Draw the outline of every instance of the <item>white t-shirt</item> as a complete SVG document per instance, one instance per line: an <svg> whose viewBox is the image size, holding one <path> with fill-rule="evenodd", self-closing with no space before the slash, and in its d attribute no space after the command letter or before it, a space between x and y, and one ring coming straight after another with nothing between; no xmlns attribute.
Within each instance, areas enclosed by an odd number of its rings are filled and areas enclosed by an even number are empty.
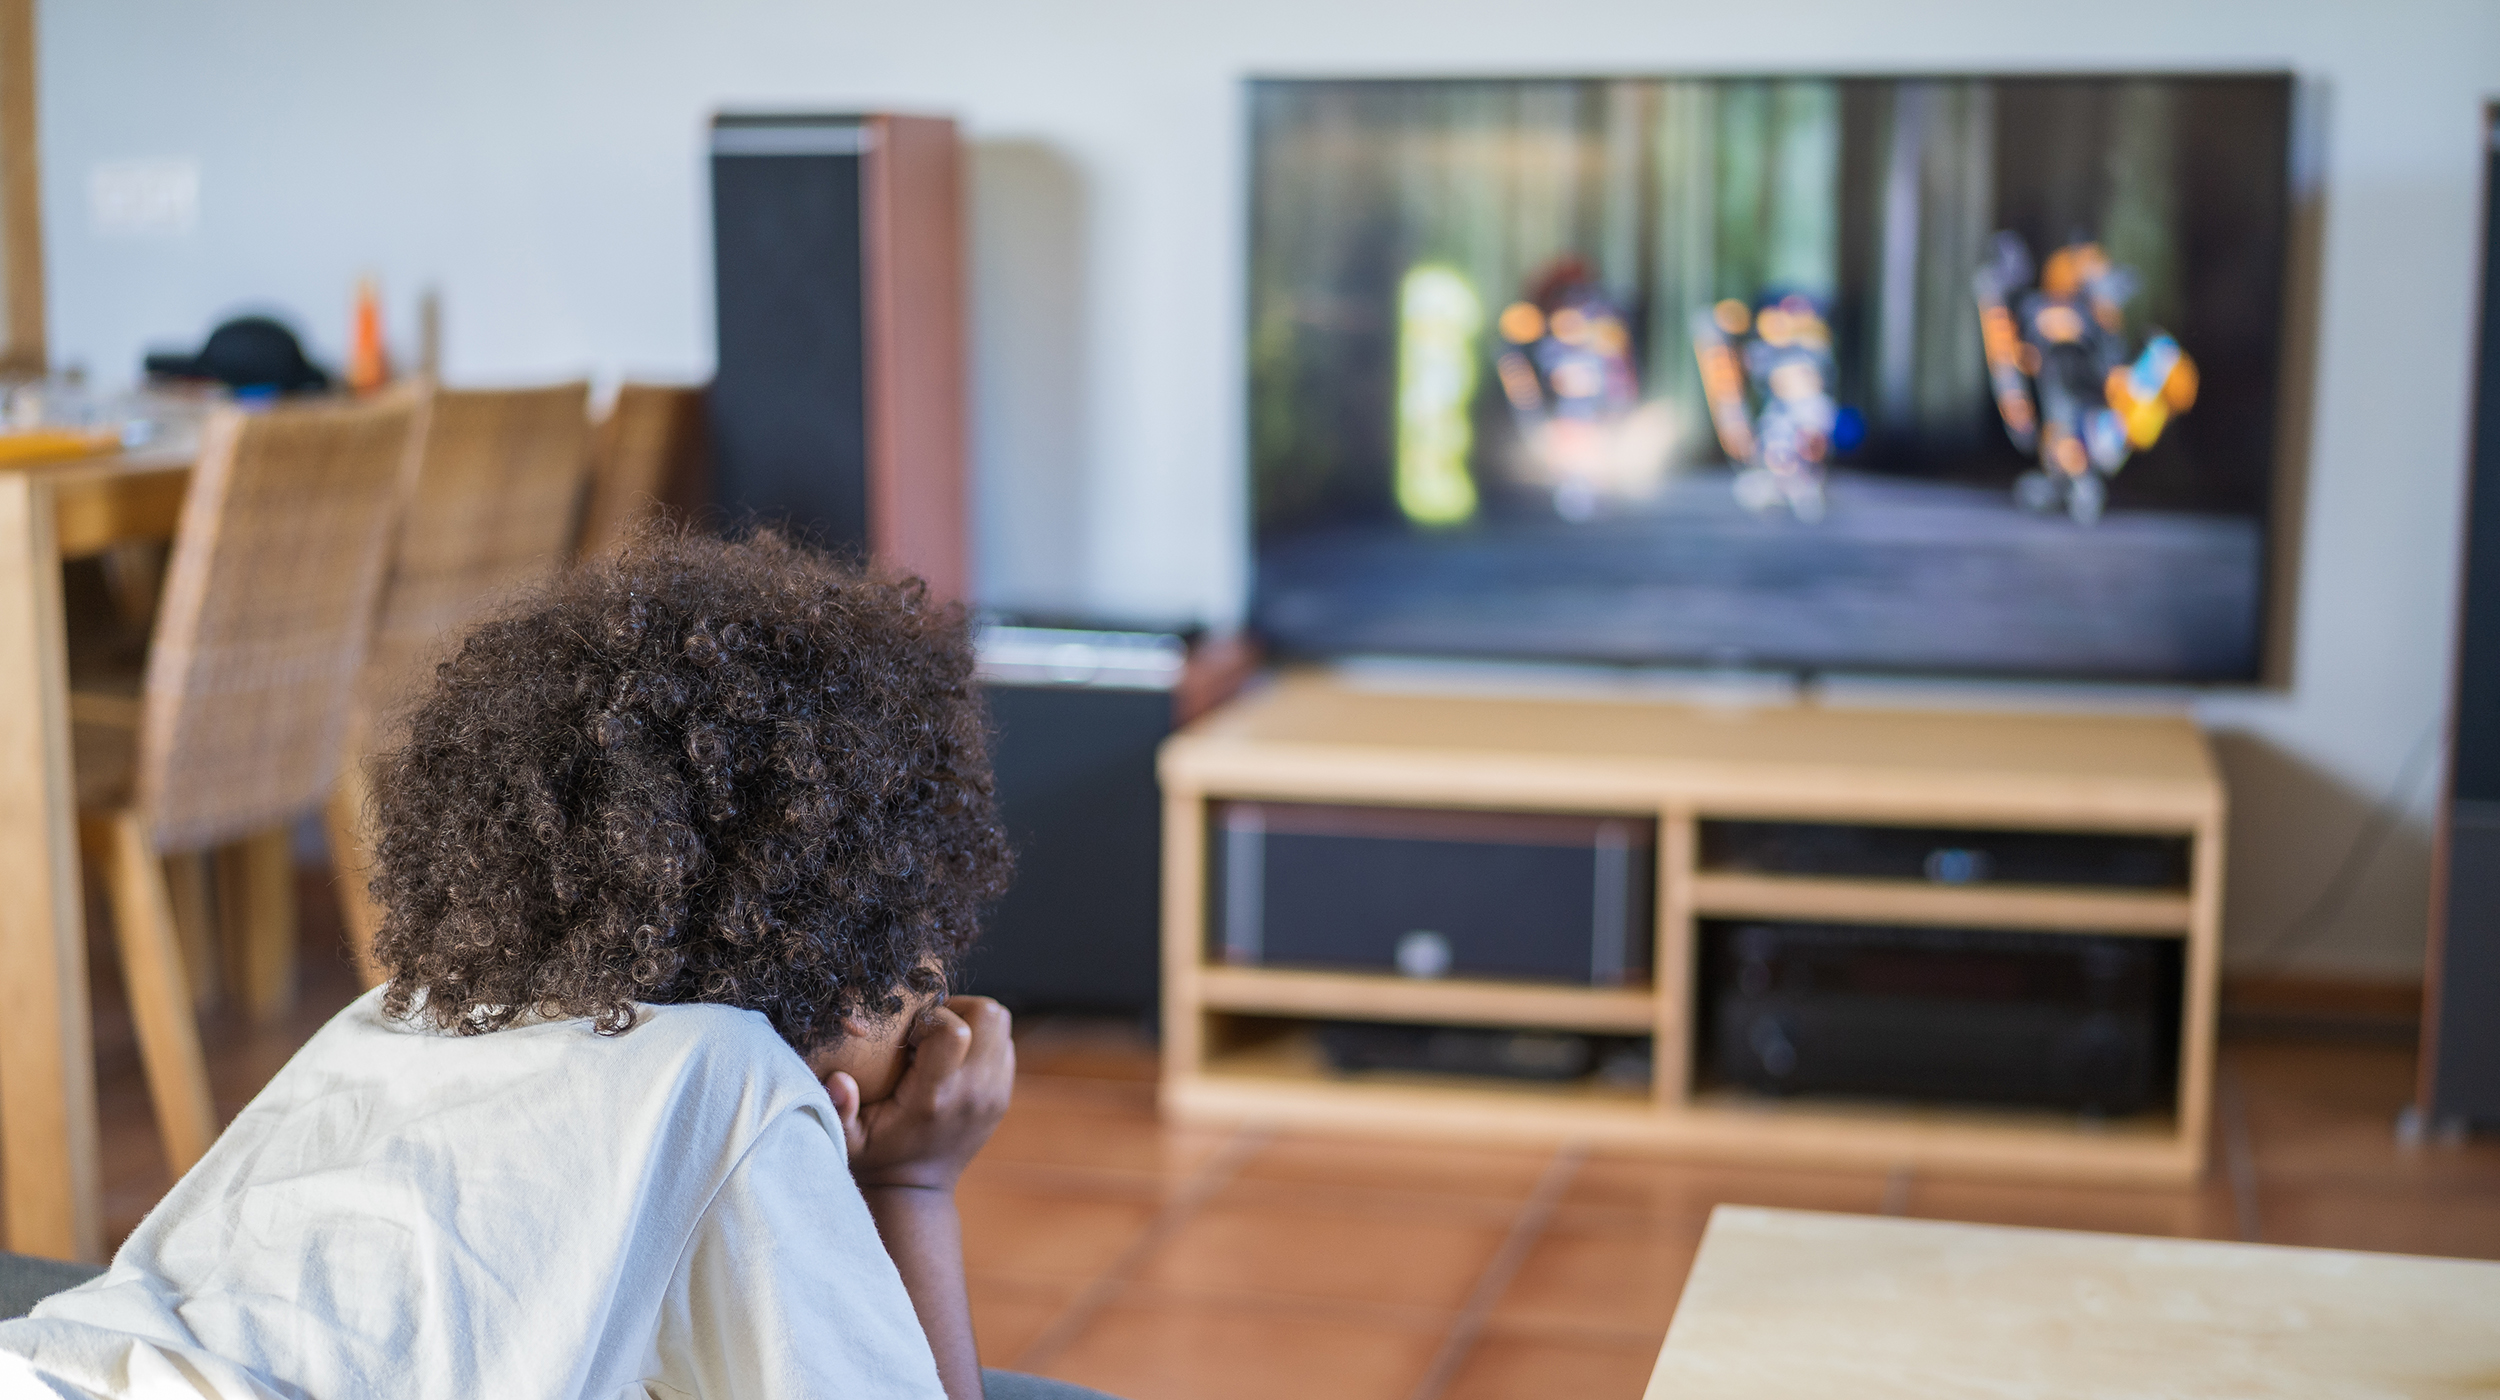
<svg viewBox="0 0 2500 1400"><path fill-rule="evenodd" d="M291 1060L129 1238L106 1274L0 1327L0 1394L315 1400L355 1397L943 1397L931 1351L846 1163L837 1117L824 1090L758 1013L710 1005L647 1007L635 1030L604 1038L576 1019L461 1038L385 1020L376 992L348 1006Z"/></svg>

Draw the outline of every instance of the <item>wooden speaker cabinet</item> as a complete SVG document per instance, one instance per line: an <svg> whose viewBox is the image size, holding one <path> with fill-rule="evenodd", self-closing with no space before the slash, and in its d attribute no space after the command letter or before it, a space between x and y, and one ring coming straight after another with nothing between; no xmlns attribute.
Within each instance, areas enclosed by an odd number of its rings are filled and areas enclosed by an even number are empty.
<svg viewBox="0 0 2500 1400"><path fill-rule="evenodd" d="M732 522L780 523L835 549L876 559L921 575L941 597L966 596L964 222L960 149L954 123L942 118L870 115L719 115L710 132L719 362L709 404L715 500Z"/></svg>
<svg viewBox="0 0 2500 1400"><path fill-rule="evenodd" d="M1220 709L1164 743L1164 1105L1175 1117L1492 1139L1571 1140L1838 1166L1931 1168L2054 1179L2179 1182L2201 1174L2210 1118L2225 819L2224 792L2202 734L2182 717L1898 712L1787 705L1728 710L1648 702L1386 693L1303 672ZM1528 829L1559 853L1517 879L1574 887L1532 918L1449 872L1413 877L1467 893L1462 907L1408 888L1417 919L1467 922L1444 930L1452 959L1406 968L1399 900L1300 899L1287 929L1275 871L1262 867L1260 952L1240 952L1240 812L1291 813L1296 830L1332 839L1386 831L1445 863L1469 840L1518 845ZM1645 947L1614 977L1590 972L1590 911L1605 904L1607 833L1637 833ZM1505 946L1529 937L1558 945L1550 967ZM1306 860L1305 883L1343 885L1349 871ZM1522 1073L1419 1072L1508 1062ZM1430 831L1416 812L1466 814Z"/></svg>

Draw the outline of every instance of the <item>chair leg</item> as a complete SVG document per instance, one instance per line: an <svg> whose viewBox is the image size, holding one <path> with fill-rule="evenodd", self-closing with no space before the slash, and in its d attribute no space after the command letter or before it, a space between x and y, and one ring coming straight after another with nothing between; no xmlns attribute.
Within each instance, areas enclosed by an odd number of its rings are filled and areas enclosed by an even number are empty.
<svg viewBox="0 0 2500 1400"><path fill-rule="evenodd" d="M218 851L217 873L221 908L220 931L227 939L228 979L247 1015L256 1022L269 1023L292 1009L295 1000L297 923L290 834L284 827L249 836Z"/></svg>
<svg viewBox="0 0 2500 1400"><path fill-rule="evenodd" d="M186 975L197 1007L203 1010L213 1007L221 995L222 970L219 963L208 858L204 852L188 852L165 857L165 873Z"/></svg>
<svg viewBox="0 0 2500 1400"><path fill-rule="evenodd" d="M369 990L386 980L372 954L381 923L381 910L369 894L370 850L364 839L363 819L367 790L360 764L345 764L323 812L341 913L352 962L363 986Z"/></svg>
<svg viewBox="0 0 2500 1400"><path fill-rule="evenodd" d="M169 1165L177 1178L199 1160L217 1134L218 1123L207 1075L173 907L161 858L137 814L124 811L112 817L110 892L122 969L154 1110Z"/></svg>
<svg viewBox="0 0 2500 1400"><path fill-rule="evenodd" d="M157 541L127 540L108 546L100 559L114 608L128 626L144 630L152 624L158 605L168 553L165 543Z"/></svg>

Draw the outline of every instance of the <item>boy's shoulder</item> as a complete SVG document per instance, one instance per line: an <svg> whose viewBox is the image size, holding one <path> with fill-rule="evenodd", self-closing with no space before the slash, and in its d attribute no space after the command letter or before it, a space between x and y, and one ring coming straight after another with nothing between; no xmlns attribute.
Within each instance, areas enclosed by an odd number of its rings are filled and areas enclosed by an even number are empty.
<svg viewBox="0 0 2500 1400"><path fill-rule="evenodd" d="M378 990L359 997L322 1029L269 1087L276 1097L328 1096L350 1086L396 1101L456 1098L472 1104L498 1100L511 1104L568 1101L576 1113L630 1113L636 1104L698 1102L730 1107L746 1133L789 1109L831 1109L822 1086L760 1012L709 1003L639 1005L634 1026L618 1034L601 1034L587 1018L534 1020L475 1035L452 1034L418 1020L388 1016Z"/></svg>
<svg viewBox="0 0 2500 1400"><path fill-rule="evenodd" d="M395 1018L384 1011L383 987L365 992L340 1012L319 1035L337 1034L362 1040L389 1038L406 1043L441 1042L457 1046L591 1043L648 1053L692 1045L762 1057L775 1050L804 1067L761 1012L719 1003L636 1004L634 1025L621 1033L601 1034L588 1017L525 1017L506 1027L479 1034L461 1034L436 1027L418 1014Z"/></svg>

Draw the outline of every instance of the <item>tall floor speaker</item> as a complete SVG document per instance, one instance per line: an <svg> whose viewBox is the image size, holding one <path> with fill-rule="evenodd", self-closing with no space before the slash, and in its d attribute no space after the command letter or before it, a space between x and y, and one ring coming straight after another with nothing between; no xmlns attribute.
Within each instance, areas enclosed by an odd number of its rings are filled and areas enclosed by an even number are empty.
<svg viewBox="0 0 2500 1400"><path fill-rule="evenodd" d="M716 376L708 405L716 501L732 522L779 524L824 545L917 572L943 597L965 597L965 318L961 157L954 123L941 118L871 115L721 115L710 139L718 335Z"/></svg>
<svg viewBox="0 0 2500 1400"><path fill-rule="evenodd" d="M2447 779L2439 824L2420 1099L2433 1124L2500 1128L2500 103L2485 111L2486 191L2481 251L2479 323L2462 589Z"/></svg>

